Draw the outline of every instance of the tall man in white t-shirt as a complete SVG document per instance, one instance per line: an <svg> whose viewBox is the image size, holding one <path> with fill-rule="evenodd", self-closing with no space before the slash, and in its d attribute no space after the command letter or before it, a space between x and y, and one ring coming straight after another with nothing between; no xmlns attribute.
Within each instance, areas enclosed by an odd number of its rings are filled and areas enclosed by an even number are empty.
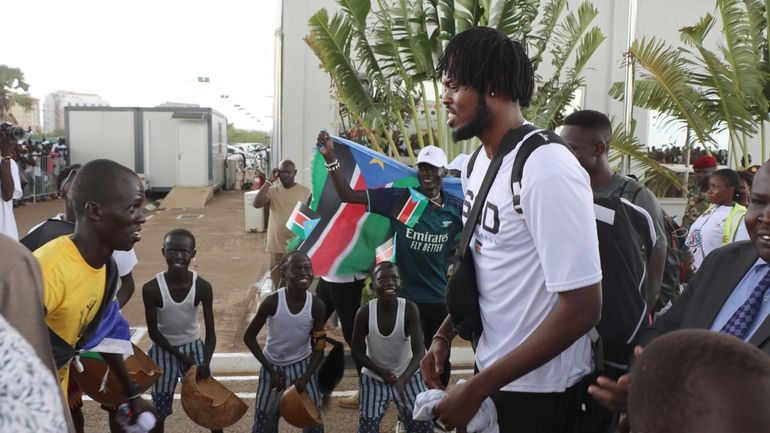
<svg viewBox="0 0 770 433"><path fill-rule="evenodd" d="M13 200L21 198L23 193L20 180L18 167L11 154L17 142L16 138L0 131L0 232L18 241L18 232L13 211Z"/></svg>
<svg viewBox="0 0 770 433"><path fill-rule="evenodd" d="M517 148L506 156L484 204L483 223L475 227L472 241L483 330L476 350L475 359L479 372L465 383L448 387L446 395L434 410L434 416L450 427L465 427L486 397L491 397L497 408L500 431L521 433L570 432L574 430L578 409L578 389L580 380L592 370L590 339L585 334L598 323L601 309L601 272L592 194L588 176L566 146L551 143L537 148L524 165L520 195L521 215L513 207L511 172ZM505 134L526 122L520 110L530 102L534 85L534 75L528 58L521 45L493 28L475 27L458 34L448 44L438 67L444 86L443 103L448 113L448 123L455 141L478 137L485 147L476 159L471 176L463 179L466 215L479 191L485 173ZM452 317L447 317L420 366L429 387L441 387L438 376L453 336Z"/></svg>

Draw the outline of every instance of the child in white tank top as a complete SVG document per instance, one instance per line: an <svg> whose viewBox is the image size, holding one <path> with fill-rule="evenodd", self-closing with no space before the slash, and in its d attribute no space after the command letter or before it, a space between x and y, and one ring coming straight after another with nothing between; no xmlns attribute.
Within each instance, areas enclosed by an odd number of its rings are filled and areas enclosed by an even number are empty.
<svg viewBox="0 0 770 433"><path fill-rule="evenodd" d="M316 372L322 360L325 341L324 322L324 303L308 291L313 279L312 265L306 253L296 251L286 254L280 264L283 282L287 285L270 294L260 303L255 316L245 332L244 342L262 366L259 376L252 433L278 433L279 411L275 399L280 398L280 391L292 385L300 392L308 392L317 407L320 403ZM267 337L264 349L258 344L257 335L267 323ZM303 429L303 433L323 433L323 424Z"/></svg>
<svg viewBox="0 0 770 433"><path fill-rule="evenodd" d="M360 378L359 433L378 433L381 420L390 401L395 401L399 418L405 427L407 433L433 433L433 424L429 421L415 421L412 417L416 396L426 389L421 374L418 370L419 363L425 351L418 307L413 302L397 297L402 285L397 266L391 262L381 262L375 266L372 279L372 289L378 297L360 308L356 316L351 346L353 357L364 367Z"/></svg>
<svg viewBox="0 0 770 433"><path fill-rule="evenodd" d="M162 376L153 384L151 396L157 413L157 423L152 432L163 433L165 420L172 412L173 398L177 383L192 365L197 365L198 377L205 378L210 375L209 366L216 344L213 313L213 292L211 284L189 269L190 262L195 256L195 237L186 229L175 229L165 235L162 250L168 266L167 271L158 273L156 277L144 284L142 291L148 333L153 343L148 354L163 370ZM201 341L198 319L201 304L204 312L205 342Z"/></svg>

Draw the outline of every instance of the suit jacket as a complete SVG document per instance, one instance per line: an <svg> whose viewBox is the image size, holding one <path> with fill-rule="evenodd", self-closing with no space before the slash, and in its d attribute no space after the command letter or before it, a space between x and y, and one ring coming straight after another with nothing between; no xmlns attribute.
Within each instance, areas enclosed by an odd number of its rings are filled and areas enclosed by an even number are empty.
<svg viewBox="0 0 770 433"><path fill-rule="evenodd" d="M688 287L665 314L661 315L652 326L644 329L640 335L639 344L644 346L656 337L664 333L685 328L700 328L709 329L729 296L758 258L758 253L751 241L741 241L719 248L708 255L691 281ZM770 316L767 317L748 342L753 345L770 354Z"/></svg>

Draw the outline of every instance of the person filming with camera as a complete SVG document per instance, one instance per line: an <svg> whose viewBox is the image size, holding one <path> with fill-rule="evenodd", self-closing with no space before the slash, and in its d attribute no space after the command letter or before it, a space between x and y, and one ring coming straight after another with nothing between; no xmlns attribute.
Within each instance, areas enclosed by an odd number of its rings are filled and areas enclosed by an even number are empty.
<svg viewBox="0 0 770 433"><path fill-rule="evenodd" d="M12 156L12 152L16 145L19 139L23 138L24 134L24 130L9 123L1 123L0 128L0 193L2 197L0 204L0 233L8 236L18 241L18 232L13 211L13 199L19 200L22 196L22 191L18 167Z"/></svg>

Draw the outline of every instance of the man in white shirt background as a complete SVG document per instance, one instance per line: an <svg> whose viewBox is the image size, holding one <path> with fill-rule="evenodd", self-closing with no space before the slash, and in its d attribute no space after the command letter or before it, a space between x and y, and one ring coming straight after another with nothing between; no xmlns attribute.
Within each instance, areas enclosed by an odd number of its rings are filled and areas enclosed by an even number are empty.
<svg viewBox="0 0 770 433"><path fill-rule="evenodd" d="M22 190L18 167L12 156L12 151L15 147L18 139L11 134L12 125L4 123L0 129L0 191L2 200L0 203L0 233L7 235L13 239L18 240L18 232L13 211L13 200L19 200L22 196Z"/></svg>

